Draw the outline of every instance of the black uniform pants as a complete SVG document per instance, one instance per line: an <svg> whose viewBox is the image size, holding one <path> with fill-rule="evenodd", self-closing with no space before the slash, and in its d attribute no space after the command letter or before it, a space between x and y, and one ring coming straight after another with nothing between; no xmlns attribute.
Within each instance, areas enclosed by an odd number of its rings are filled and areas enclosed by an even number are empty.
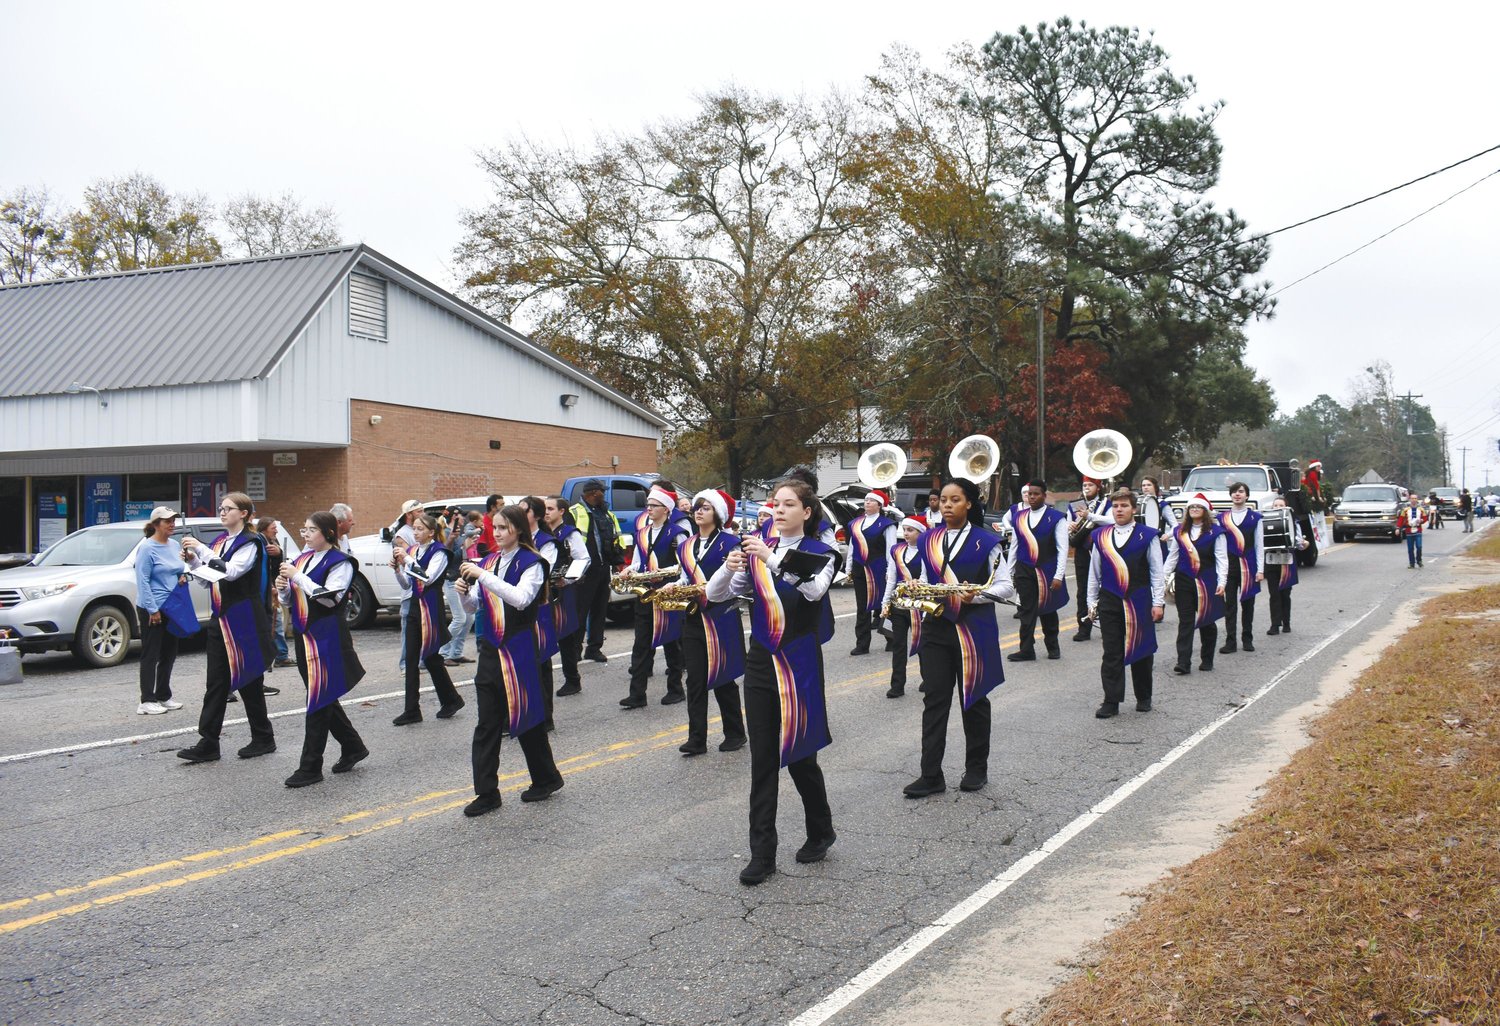
<svg viewBox="0 0 1500 1026"><path fill-rule="evenodd" d="M654 664L653 631L653 606L637 598L634 610L634 637L629 674L630 679L629 692L631 697L645 698L648 680ZM667 691L680 693L683 689L683 667L681 641L670 641L662 646L666 661L667 675Z"/></svg>
<svg viewBox="0 0 1500 1026"><path fill-rule="evenodd" d="M576 636L580 647L585 646L590 650L601 650L604 640L606 613L610 592L608 585L610 568L591 565L589 569L575 586L578 590L577 607L581 626Z"/></svg>
<svg viewBox="0 0 1500 1026"><path fill-rule="evenodd" d="M501 742L509 727L509 711L497 649L482 637L478 643L478 655L474 685L477 710L471 757L475 793L480 795L498 793L498 761ZM548 741L545 723L541 723L520 735L519 741L532 783L539 786L562 781Z"/></svg>
<svg viewBox="0 0 1500 1026"><path fill-rule="evenodd" d="M1254 595L1237 603L1233 597L1239 594L1241 580L1238 560L1231 557L1226 578L1225 603L1226 642L1232 643L1235 639L1237 622L1242 618L1243 622L1242 633L1243 640L1249 642L1253 640L1253 626L1255 603Z"/></svg>
<svg viewBox="0 0 1500 1026"><path fill-rule="evenodd" d="M1191 667L1194 624L1197 614L1197 590L1195 580L1192 576L1176 575L1174 590L1174 604L1177 616L1177 666ZM1198 630L1202 669L1212 668L1217 641L1217 622L1211 622Z"/></svg>
<svg viewBox="0 0 1500 1026"><path fill-rule="evenodd" d="M780 698L775 683L771 655L762 645L752 642L748 650L745 683L745 709L751 759L751 783L749 817L749 842L752 857L774 860L778 846L777 819L781 732ZM833 822L822 772L815 753L788 765L787 769L803 803L808 839L824 839L833 835ZM822 671L820 650L819 659L819 675Z"/></svg>
<svg viewBox="0 0 1500 1026"><path fill-rule="evenodd" d="M1125 675L1125 618L1123 601L1112 593L1101 590L1098 602L1099 625L1103 644L1101 675L1105 702L1117 705L1124 701ZM1152 697L1152 678L1155 655L1148 655L1131 664L1130 671L1136 701L1150 701ZM1149 628L1155 630L1154 622Z"/></svg>
<svg viewBox="0 0 1500 1026"><path fill-rule="evenodd" d="M1091 636L1092 624L1088 619L1087 590L1090 568L1090 549L1087 543L1088 538L1087 534L1078 544L1074 551L1073 561L1075 573L1075 586L1077 590L1076 607L1076 617L1080 633L1086 636Z"/></svg>
<svg viewBox="0 0 1500 1026"><path fill-rule="evenodd" d="M430 676L441 707L447 707L461 702L444 662L440 647L424 660L420 658L422 635L419 618L421 614L417 607L418 600L414 599L407 630L404 637L405 675L405 712L420 714L419 692L420 688L420 667L425 666Z"/></svg>
<svg viewBox="0 0 1500 1026"><path fill-rule="evenodd" d="M346 755L362 751L366 747L340 703L336 701L306 716L304 744L299 765L300 770L321 772L328 737L330 733L340 745L342 754ZM305 645L302 635L295 637L295 658L306 687L308 677Z"/></svg>
<svg viewBox="0 0 1500 1026"><path fill-rule="evenodd" d="M582 590L583 580L567 586L575 591L575 606L578 616L578 627L573 633L559 640L559 655L565 685L581 685L579 665L583 643L587 629L585 621L586 612L583 602L587 596Z"/></svg>
<svg viewBox="0 0 1500 1026"><path fill-rule="evenodd" d="M1290 590L1283 590L1278 587L1285 571L1281 564L1267 564L1265 571L1265 583L1268 594L1269 613L1272 627L1289 627L1289 621L1292 595Z"/></svg>
<svg viewBox="0 0 1500 1026"><path fill-rule="evenodd" d="M904 694L908 671L911 623L911 613L900 609L892 608L889 615L891 626L891 635L888 640L891 656L891 673L890 690Z"/></svg>
<svg viewBox="0 0 1500 1026"><path fill-rule="evenodd" d="M689 727L688 742L706 744L708 699L708 654L705 630L701 616L695 613L688 616L683 628L681 648L686 678L686 699ZM744 740L747 736L740 700L740 690L738 684L730 682L713 690L721 716L721 725L725 740ZM735 643L742 643L741 637L736 637Z"/></svg>
<svg viewBox="0 0 1500 1026"><path fill-rule="evenodd" d="M871 612L867 607L870 600L869 588L866 578L866 568L862 565L854 564L851 575L853 580L855 595L855 621L854 625L855 645L857 649L867 650L870 646L872 629Z"/></svg>
<svg viewBox="0 0 1500 1026"><path fill-rule="evenodd" d="M924 687L921 741L921 777L930 780L943 780L943 761L950 710L956 693L961 703L960 678L962 667L958 637L955 626L942 617L934 616L924 620L922 643L919 653L919 664ZM965 765L966 772L986 777L991 734L991 705L985 696L961 713L966 742ZM986 653L986 658L999 658L999 653Z"/></svg>
<svg viewBox="0 0 1500 1026"><path fill-rule="evenodd" d="M203 708L200 714L199 733L204 740L217 747L221 734L231 683L230 666L220 623L215 619L208 628L206 655L206 688ZM247 717L253 741L274 742L274 732L268 716L263 686L263 676L257 676L237 690Z"/></svg>
<svg viewBox="0 0 1500 1026"><path fill-rule="evenodd" d="M172 697L170 681L178 649L178 638L168 630L164 615L161 624L150 625L150 613L137 607L137 616L141 632L141 653L139 670L141 702L164 702Z"/></svg>
<svg viewBox="0 0 1500 1026"><path fill-rule="evenodd" d="M1042 627L1045 646L1049 652L1057 650L1060 625L1058 613L1037 614L1044 597L1040 592L1037 575L1034 569L1018 562L1013 573L1013 581L1020 610L1019 651L1023 653L1035 653L1035 629L1039 619Z"/></svg>
<svg viewBox="0 0 1500 1026"><path fill-rule="evenodd" d="M545 714L544 726L550 726L552 721L555 692L551 656L543 656L540 649L540 637L538 637L538 650L536 658ZM550 605L541 605L537 615L550 617L554 615Z"/></svg>

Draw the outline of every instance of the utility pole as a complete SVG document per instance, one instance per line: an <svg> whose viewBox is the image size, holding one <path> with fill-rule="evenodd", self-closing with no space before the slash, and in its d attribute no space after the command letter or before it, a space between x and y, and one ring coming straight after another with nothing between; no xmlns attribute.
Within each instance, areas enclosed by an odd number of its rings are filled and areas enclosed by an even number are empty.
<svg viewBox="0 0 1500 1026"><path fill-rule="evenodd" d="M1464 446L1459 449L1461 456L1461 488L1466 488L1466 456L1470 447Z"/></svg>
<svg viewBox="0 0 1500 1026"><path fill-rule="evenodd" d="M1037 443L1037 466L1035 476L1039 479L1046 479L1045 419L1045 381L1044 358L1044 295L1039 293L1036 306L1037 344L1036 364L1037 368L1037 402L1036 421Z"/></svg>
<svg viewBox="0 0 1500 1026"><path fill-rule="evenodd" d="M1411 403L1413 399L1425 397L1421 394L1413 394L1408 391L1405 395L1396 397L1405 400L1405 415L1407 431L1408 464L1406 478L1406 488L1415 491L1414 482L1412 474L1414 443L1414 429L1412 421Z"/></svg>

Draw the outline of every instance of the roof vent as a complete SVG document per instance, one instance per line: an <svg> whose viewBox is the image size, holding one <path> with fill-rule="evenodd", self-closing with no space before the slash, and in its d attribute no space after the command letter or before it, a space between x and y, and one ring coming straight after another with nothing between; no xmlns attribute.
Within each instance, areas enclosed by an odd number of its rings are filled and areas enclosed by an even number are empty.
<svg viewBox="0 0 1500 1026"><path fill-rule="evenodd" d="M349 334L385 341L387 337L387 305L386 280L377 277L356 272L349 275Z"/></svg>

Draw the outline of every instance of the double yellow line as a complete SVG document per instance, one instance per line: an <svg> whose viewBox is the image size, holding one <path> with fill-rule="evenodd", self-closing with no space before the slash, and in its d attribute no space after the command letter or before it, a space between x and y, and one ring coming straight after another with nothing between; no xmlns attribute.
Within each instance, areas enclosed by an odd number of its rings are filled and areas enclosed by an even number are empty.
<svg viewBox="0 0 1500 1026"><path fill-rule="evenodd" d="M208 850L117 873L81 884L0 903L0 913L34 909L69 899L83 899L0 923L0 935L12 934L28 928L290 858L458 809L471 799L470 786L428 792L412 798L343 815L332 823L333 833L324 834L314 829L292 829L267 834L238 845ZM643 737L614 743L557 762L564 777L574 776L680 744L688 728L684 724ZM889 680L889 666L884 664L879 670L839 682L827 691L831 696ZM525 787L525 771L500 776L501 793L516 793ZM111 889L160 874L190 869L200 865L204 868L115 891ZM1002 642L1001 651L1015 647L1019 640L1014 635Z"/></svg>

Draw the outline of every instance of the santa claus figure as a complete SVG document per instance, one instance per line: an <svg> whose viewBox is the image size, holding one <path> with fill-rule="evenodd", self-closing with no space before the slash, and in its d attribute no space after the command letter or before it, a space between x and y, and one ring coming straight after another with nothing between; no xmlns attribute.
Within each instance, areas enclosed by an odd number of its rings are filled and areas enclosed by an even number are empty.
<svg viewBox="0 0 1500 1026"><path fill-rule="evenodd" d="M1314 509L1322 509L1324 505L1323 497L1321 493L1321 482L1322 464L1320 460L1314 459L1309 461L1302 478L1303 486Z"/></svg>

